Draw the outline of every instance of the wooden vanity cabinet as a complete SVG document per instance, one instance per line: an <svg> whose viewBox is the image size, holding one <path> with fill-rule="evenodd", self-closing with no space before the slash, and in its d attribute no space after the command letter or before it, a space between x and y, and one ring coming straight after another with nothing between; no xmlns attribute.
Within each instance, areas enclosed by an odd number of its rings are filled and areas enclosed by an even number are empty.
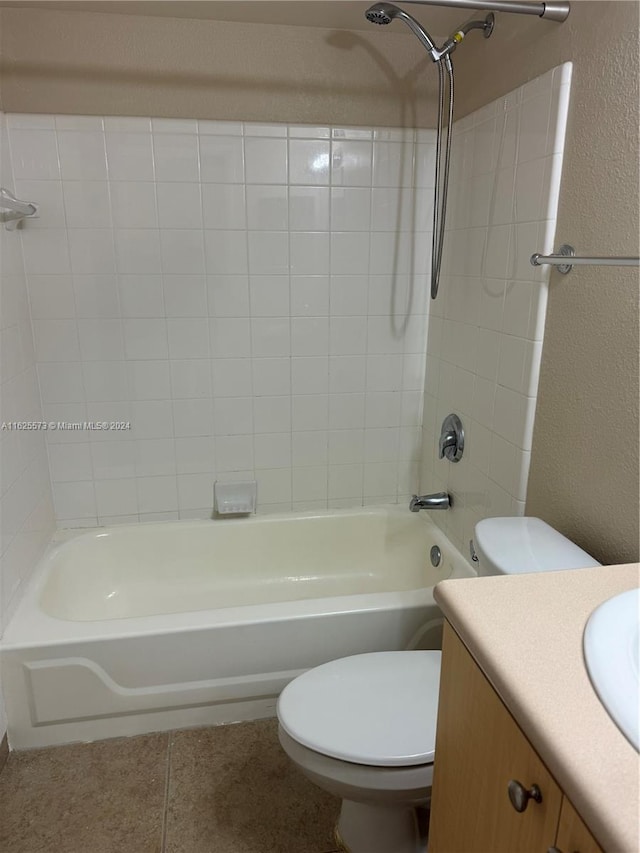
<svg viewBox="0 0 640 853"><path fill-rule="evenodd" d="M554 853L601 853L600 849L557 784L459 638L447 623L445 628L442 677L441 677L429 838L429 853Z"/></svg>
<svg viewBox="0 0 640 853"><path fill-rule="evenodd" d="M555 848L560 853L604 853L597 843L580 817L568 799L564 796L563 800Z"/></svg>

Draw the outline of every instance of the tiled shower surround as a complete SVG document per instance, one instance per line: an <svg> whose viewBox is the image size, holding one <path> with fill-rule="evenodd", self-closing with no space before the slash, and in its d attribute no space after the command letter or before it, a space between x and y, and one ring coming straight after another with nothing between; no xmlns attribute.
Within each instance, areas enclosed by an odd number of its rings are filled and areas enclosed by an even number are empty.
<svg viewBox="0 0 640 853"><path fill-rule="evenodd" d="M55 522L49 477L45 440L43 433L0 430L0 637L15 607L24 584L55 530ZM0 225L0 421L23 420L42 420L42 412L37 377L26 281L20 239ZM12 187L13 179L5 118L0 112L0 185ZM0 694L0 741L6 729L4 710Z"/></svg>
<svg viewBox="0 0 640 853"><path fill-rule="evenodd" d="M427 491L447 490L454 498L451 511L433 513L434 519L466 556L476 522L485 516L524 515L550 267L532 267L529 259L534 252L553 253L572 65L568 62L455 123L452 150L452 173L440 296L431 305L426 368L421 488ZM441 423L448 412L457 412L465 423L467 449L462 460L454 465L438 459L437 444Z"/></svg>
<svg viewBox="0 0 640 853"><path fill-rule="evenodd" d="M553 249L571 68L567 63L455 124L446 240L440 297L431 303L428 294L435 131L247 124L191 120L37 115L7 115L16 194L41 204L41 216L7 239L22 242L44 422L79 424L103 422L129 425L119 430L56 429L45 433L58 524L66 526L211 516L214 480L258 480L259 512L404 501L414 490L451 492L453 509L432 515L463 552L479 517L524 512L549 272L529 265L530 254ZM453 410L462 417L468 438L465 456L456 466L437 459L437 437L442 419Z"/></svg>
<svg viewBox="0 0 640 853"><path fill-rule="evenodd" d="M0 634L13 608L20 585L29 575L55 528L44 434L35 432L15 431L1 429L0 434ZM19 237L0 226L0 252L1 274L0 301L0 421L27 420L42 420L42 411L38 385L27 288ZM13 183L4 117L0 112L0 173L4 187Z"/></svg>
<svg viewBox="0 0 640 853"><path fill-rule="evenodd" d="M7 116L17 195L41 204L40 219L27 222L15 239L23 242L44 422L130 424L124 430L47 430L46 437L57 519L61 526L211 516L214 480L257 479L260 511L402 501L418 486L427 321L426 283L430 240L435 141L434 131L241 124L209 121L15 114Z"/></svg>

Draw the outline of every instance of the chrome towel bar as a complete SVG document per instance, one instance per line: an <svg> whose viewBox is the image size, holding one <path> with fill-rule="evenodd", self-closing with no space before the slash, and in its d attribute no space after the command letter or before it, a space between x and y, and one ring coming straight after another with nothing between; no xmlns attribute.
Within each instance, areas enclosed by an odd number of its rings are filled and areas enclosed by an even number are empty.
<svg viewBox="0 0 640 853"><path fill-rule="evenodd" d="M617 266L636 266L640 265L640 257L624 257L620 256L604 257L576 257L574 248L567 244L563 244L556 254L548 255L543 255L537 252L531 256L530 261L533 266L550 265L556 265L560 273L565 274L569 273L574 265L594 265Z"/></svg>

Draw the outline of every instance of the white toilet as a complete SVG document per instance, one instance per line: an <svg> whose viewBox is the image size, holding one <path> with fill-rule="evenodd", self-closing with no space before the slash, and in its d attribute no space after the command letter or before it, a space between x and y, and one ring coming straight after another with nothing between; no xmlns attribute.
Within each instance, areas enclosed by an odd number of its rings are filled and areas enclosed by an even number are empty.
<svg viewBox="0 0 640 853"><path fill-rule="evenodd" d="M357 655L325 663L294 679L283 691L278 702L279 736L283 749L304 774L317 785L343 799L336 834L337 843L350 853L417 853L426 849L426 818L418 811L429 804L433 772L441 651L393 651ZM534 518L493 518L480 521L474 530L479 576L556 570L600 565L592 557L541 520Z"/></svg>

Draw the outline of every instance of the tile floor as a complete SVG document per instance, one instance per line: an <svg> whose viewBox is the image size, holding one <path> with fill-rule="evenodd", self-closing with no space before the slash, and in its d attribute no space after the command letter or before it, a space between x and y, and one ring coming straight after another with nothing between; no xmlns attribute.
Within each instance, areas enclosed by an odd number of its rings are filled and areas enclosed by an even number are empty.
<svg viewBox="0 0 640 853"><path fill-rule="evenodd" d="M261 721L12 753L0 777L0 852L5 853L333 853L336 849L332 836L340 802L312 785L293 766L278 744L276 720Z"/></svg>

